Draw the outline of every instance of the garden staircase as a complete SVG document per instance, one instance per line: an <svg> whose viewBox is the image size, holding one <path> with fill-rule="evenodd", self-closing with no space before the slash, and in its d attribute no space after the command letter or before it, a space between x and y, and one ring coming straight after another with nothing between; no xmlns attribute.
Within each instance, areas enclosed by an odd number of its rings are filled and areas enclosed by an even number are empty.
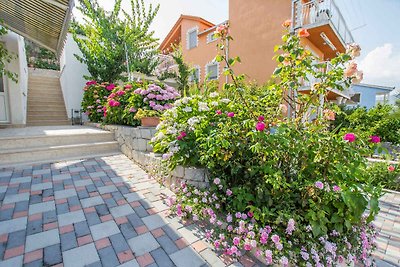
<svg viewBox="0 0 400 267"><path fill-rule="evenodd" d="M27 112L27 126L63 125L70 124L67 115L59 78L59 71L29 68Z"/></svg>

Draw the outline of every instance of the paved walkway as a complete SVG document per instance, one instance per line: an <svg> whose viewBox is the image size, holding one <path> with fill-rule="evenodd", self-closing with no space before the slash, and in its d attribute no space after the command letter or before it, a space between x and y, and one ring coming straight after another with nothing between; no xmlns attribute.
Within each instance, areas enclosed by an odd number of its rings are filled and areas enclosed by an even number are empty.
<svg viewBox="0 0 400 267"><path fill-rule="evenodd" d="M147 174L123 155L109 157L12 168L0 169L0 267L37 266L161 266L195 267L200 266L252 266L256 265L248 257L243 257L239 263L233 263L232 259L216 255L208 244L202 240L203 232L194 224L183 225L175 218L166 217L167 207L162 200L172 192L165 188L161 188L156 181L148 178ZM377 219L377 223L380 230L379 245L376 256L381 259L377 266L400 266L400 194L387 194L381 201L382 211Z"/></svg>
<svg viewBox="0 0 400 267"><path fill-rule="evenodd" d="M90 266L180 266L185 267L208 266L224 266L228 264L221 261L201 239L201 232L193 225L183 225L175 218L168 218L164 215L167 209L162 200L172 192L164 188L160 188L156 181L148 178L147 174L123 155L109 157L12 168L0 169L0 266L63 266L67 267Z"/></svg>

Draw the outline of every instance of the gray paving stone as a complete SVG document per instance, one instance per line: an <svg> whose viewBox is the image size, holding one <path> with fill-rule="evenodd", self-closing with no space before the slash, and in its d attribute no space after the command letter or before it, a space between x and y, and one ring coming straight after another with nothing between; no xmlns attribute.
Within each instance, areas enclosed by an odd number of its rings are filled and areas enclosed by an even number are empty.
<svg viewBox="0 0 400 267"><path fill-rule="evenodd" d="M162 217L158 214L153 214L155 215L152 215L142 218L142 220L147 227L150 231L164 226L167 224L167 221Z"/></svg>
<svg viewBox="0 0 400 267"><path fill-rule="evenodd" d="M165 204L163 200L161 200L153 202L154 207L160 212L164 211L169 209L169 207Z"/></svg>
<svg viewBox="0 0 400 267"><path fill-rule="evenodd" d="M127 216L128 220L131 224L133 227L137 227L143 225L144 225L144 224L140 217L135 214L130 214L132 215Z"/></svg>
<svg viewBox="0 0 400 267"><path fill-rule="evenodd" d="M134 208L135 212L138 216L142 218L147 216L149 215L147 211L141 206L136 207Z"/></svg>
<svg viewBox="0 0 400 267"><path fill-rule="evenodd" d="M56 206L57 214L59 215L64 214L69 212L69 208L68 203L64 203L62 204L57 204Z"/></svg>
<svg viewBox="0 0 400 267"><path fill-rule="evenodd" d="M114 235L120 233L120 231L115 221L111 220L106 222L94 225L89 227L92 234L93 240L96 241L105 237L110 237L108 236Z"/></svg>
<svg viewBox="0 0 400 267"><path fill-rule="evenodd" d="M106 173L102 171L98 171L98 172L89 173L89 176L92 178L96 178L106 176L108 175Z"/></svg>
<svg viewBox="0 0 400 267"><path fill-rule="evenodd" d="M45 248L45 247L60 243L59 233L58 229L54 229L39 233L32 235L28 235L26 239L25 252L29 252L34 251L41 248Z"/></svg>
<svg viewBox="0 0 400 267"><path fill-rule="evenodd" d="M163 230L168 236L170 238L174 241L175 241L183 236L176 230L171 227L171 225L167 225L162 227Z"/></svg>
<svg viewBox="0 0 400 267"><path fill-rule="evenodd" d="M36 191L48 189L52 188L53 186L51 182L45 182L47 183L42 183L36 184L31 186L31 190L34 191Z"/></svg>
<svg viewBox="0 0 400 267"><path fill-rule="evenodd" d="M173 267L174 265L174 264L166 253L162 248L160 248L150 252L150 253L155 260L158 266L169 267Z"/></svg>
<svg viewBox="0 0 400 267"><path fill-rule="evenodd" d="M12 178L9 183L12 184L28 183L30 183L32 179L32 177L31 176L28 176L24 177Z"/></svg>
<svg viewBox="0 0 400 267"><path fill-rule="evenodd" d="M102 264L105 267L112 267L117 266L119 265L119 261L116 254L111 246L98 250L98 253L100 257Z"/></svg>
<svg viewBox="0 0 400 267"><path fill-rule="evenodd" d="M43 257L44 265L47 266L54 265L62 262L62 256L60 244L54 244L56 245L49 246L44 248L44 259Z"/></svg>
<svg viewBox="0 0 400 267"><path fill-rule="evenodd" d="M80 247L68 250L63 252L64 266L65 267L83 267L92 263L96 262L100 260L96 249L94 243L91 243Z"/></svg>
<svg viewBox="0 0 400 267"><path fill-rule="evenodd" d="M115 207L110 209L110 212L114 218L116 218L129 215L133 213L135 213L131 206L129 204L125 204L125 205Z"/></svg>
<svg viewBox="0 0 400 267"><path fill-rule="evenodd" d="M105 199L105 202L108 208L112 208L118 206L117 202L112 198L107 198L109 199Z"/></svg>
<svg viewBox="0 0 400 267"><path fill-rule="evenodd" d="M26 192L26 193L15 194L11 195L6 195L3 201L3 204L8 204L23 201L28 201L30 197L30 193Z"/></svg>
<svg viewBox="0 0 400 267"><path fill-rule="evenodd" d="M13 172L11 171L0 171L0 177L11 177L11 176Z"/></svg>
<svg viewBox="0 0 400 267"><path fill-rule="evenodd" d="M9 233L25 229L27 226L27 217L19 217L21 218L11 219L13 220L1 221L0 224L0 235L7 233Z"/></svg>
<svg viewBox="0 0 400 267"><path fill-rule="evenodd" d="M100 262L102 261L97 261L95 262L84 266L87 267L103 267L102 263Z"/></svg>
<svg viewBox="0 0 400 267"><path fill-rule="evenodd" d="M10 209L2 210L0 213L0 221L2 221L11 220L13 216L14 213L14 209L12 208L8 208Z"/></svg>
<svg viewBox="0 0 400 267"><path fill-rule="evenodd" d="M41 232L42 232L43 228L42 220L40 218L39 220L29 221L28 220L27 229L27 235L30 235L35 234Z"/></svg>
<svg viewBox="0 0 400 267"><path fill-rule="evenodd" d="M15 257L6 260L4 261L0 261L0 267L13 267L22 266L23 264L23 255Z"/></svg>
<svg viewBox="0 0 400 267"><path fill-rule="evenodd" d="M135 254L135 256L140 256L146 253L156 249L160 247L160 245L150 232L143 234L128 240L128 243L132 250Z"/></svg>
<svg viewBox="0 0 400 267"><path fill-rule="evenodd" d="M101 223L101 221L97 213L95 212L85 213L87 221L89 226L95 225Z"/></svg>
<svg viewBox="0 0 400 267"><path fill-rule="evenodd" d="M195 267L199 267L207 263L190 247L187 247L174 253L169 256L177 267L188 267L186 266Z"/></svg>
<svg viewBox="0 0 400 267"><path fill-rule="evenodd" d="M70 232L60 235L61 241L61 245L62 251L70 250L71 249L77 247L78 244L77 243L76 237L74 232Z"/></svg>
<svg viewBox="0 0 400 267"><path fill-rule="evenodd" d="M224 267L225 265L218 257L212 250L208 248L200 252L200 254L203 258L204 259L212 266L220 267Z"/></svg>
<svg viewBox="0 0 400 267"><path fill-rule="evenodd" d="M30 205L29 208L29 215L35 214L37 213L41 213L49 211L54 210L56 209L54 201L46 201L48 202L44 202Z"/></svg>
<svg viewBox="0 0 400 267"><path fill-rule="evenodd" d="M77 191L78 197L80 199L89 198L90 196L86 190L79 190L81 191Z"/></svg>
<svg viewBox="0 0 400 267"><path fill-rule="evenodd" d="M135 184L136 189L139 191L145 189L147 189L153 187L153 186L154 185L149 182L142 182L144 183L139 183Z"/></svg>
<svg viewBox="0 0 400 267"><path fill-rule="evenodd" d="M100 194L104 194L113 192L118 191L118 190L115 185L108 185L110 186L106 186L98 187L97 189Z"/></svg>
<svg viewBox="0 0 400 267"><path fill-rule="evenodd" d="M139 264L138 263L135 259L128 262L124 262L126 263L119 265L119 267L139 267Z"/></svg>
<svg viewBox="0 0 400 267"><path fill-rule="evenodd" d="M29 203L29 201L20 201L22 202L17 202L15 205L14 212L28 211Z"/></svg>
<svg viewBox="0 0 400 267"><path fill-rule="evenodd" d="M109 237L109 238L114 249L116 253L119 253L131 249L126 241L126 240L122 234L117 234Z"/></svg>
<svg viewBox="0 0 400 267"><path fill-rule="evenodd" d="M74 224L74 229L77 237L85 236L86 235L90 234L90 230L88 225L86 221L82 221Z"/></svg>
<svg viewBox="0 0 400 267"><path fill-rule="evenodd" d="M3 193L5 193L7 190L8 186L0 186L0 194Z"/></svg>
<svg viewBox="0 0 400 267"><path fill-rule="evenodd" d="M96 197L85 198L87 199L82 199L80 200L83 208L91 207L94 206L102 204L104 204L104 201L102 197L100 196L94 196Z"/></svg>
<svg viewBox="0 0 400 267"><path fill-rule="evenodd" d="M71 179L71 175L68 173L64 174L61 174L53 175L53 181L59 181L67 179Z"/></svg>
<svg viewBox="0 0 400 267"><path fill-rule="evenodd" d="M75 211L63 214L58 215L58 223L59 227L61 227L70 224L79 222L87 220L86 219L84 213L82 210L77 210L79 211Z"/></svg>
<svg viewBox="0 0 400 267"><path fill-rule="evenodd" d="M94 183L93 182L91 179L82 179L80 180L74 181L75 186L77 187L86 186Z"/></svg>
<svg viewBox="0 0 400 267"><path fill-rule="evenodd" d="M157 240L161 246L165 251L167 254L171 254L174 253L179 250L175 243L167 236L165 235L158 237Z"/></svg>
<svg viewBox="0 0 400 267"><path fill-rule="evenodd" d="M69 168L69 171L72 173L83 172L87 170L83 167L71 167L73 168Z"/></svg>
<svg viewBox="0 0 400 267"><path fill-rule="evenodd" d="M35 175L51 174L51 169L41 169L37 170L33 170L32 174Z"/></svg>
<svg viewBox="0 0 400 267"><path fill-rule="evenodd" d="M45 224L57 221L57 214L55 210L51 210L53 211L48 211L43 213L42 220L43 220L43 224Z"/></svg>
<svg viewBox="0 0 400 267"><path fill-rule="evenodd" d="M102 216L110 214L110 212L107 206L108 205L102 204L100 205L95 206L96 211L99 216Z"/></svg>
<svg viewBox="0 0 400 267"><path fill-rule="evenodd" d="M22 230L16 231L11 233L8 235L7 248L8 249L14 248L25 244L26 230L24 229Z"/></svg>
<svg viewBox="0 0 400 267"><path fill-rule="evenodd" d="M191 244L199 240L199 237L194 234L193 231L194 230L189 229L186 227L181 227L183 228L179 228L178 231L187 241Z"/></svg>
<svg viewBox="0 0 400 267"><path fill-rule="evenodd" d="M128 223L121 224L120 223L119 228L121 232L125 238L125 239L129 239L134 237L138 235L137 234L132 225L128 222Z"/></svg>
<svg viewBox="0 0 400 267"><path fill-rule="evenodd" d="M67 189L65 190L56 191L55 194L55 198L56 200L61 199L68 198L73 196L77 196L76 190L74 189Z"/></svg>

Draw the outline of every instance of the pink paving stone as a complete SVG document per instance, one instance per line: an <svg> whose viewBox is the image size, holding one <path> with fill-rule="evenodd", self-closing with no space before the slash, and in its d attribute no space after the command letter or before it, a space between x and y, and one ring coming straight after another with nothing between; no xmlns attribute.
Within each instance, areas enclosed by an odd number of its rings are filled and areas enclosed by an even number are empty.
<svg viewBox="0 0 400 267"><path fill-rule="evenodd" d="M86 190L85 186L78 186L80 187L76 187L76 191L81 191Z"/></svg>
<svg viewBox="0 0 400 267"><path fill-rule="evenodd" d="M122 200L118 200L117 203L119 205L123 205L127 204L127 201L124 199L120 199Z"/></svg>
<svg viewBox="0 0 400 267"><path fill-rule="evenodd" d="M106 215L100 217L100 218L102 222L104 222L112 220L113 218L111 214Z"/></svg>
<svg viewBox="0 0 400 267"><path fill-rule="evenodd" d="M56 203L57 205L67 203L67 199L65 197L64 199L60 199L56 200Z"/></svg>
<svg viewBox="0 0 400 267"><path fill-rule="evenodd" d="M62 234L74 231L74 228L72 224L68 225L60 227L59 232L60 230L60 234Z"/></svg>
<svg viewBox="0 0 400 267"><path fill-rule="evenodd" d="M135 230L140 236L140 234L144 234L144 233L148 232L148 228L144 225L140 226L139 226L135 228Z"/></svg>
<svg viewBox="0 0 400 267"><path fill-rule="evenodd" d="M15 207L15 203L10 203L12 204L6 204L1 207L0 210L5 210L10 209Z"/></svg>
<svg viewBox="0 0 400 267"><path fill-rule="evenodd" d="M50 179L44 179L42 182L44 183L53 181Z"/></svg>
<svg viewBox="0 0 400 267"><path fill-rule="evenodd" d="M95 247L96 245L97 250L99 250L106 247L110 246L111 244L108 238L104 238L99 240L98 239L95 243Z"/></svg>
<svg viewBox="0 0 400 267"><path fill-rule="evenodd" d="M75 188L74 185L65 185L64 188L67 189L71 189Z"/></svg>
<svg viewBox="0 0 400 267"><path fill-rule="evenodd" d="M45 197L43 198L43 202L51 201L54 200L54 196L48 196L50 197Z"/></svg>
<svg viewBox="0 0 400 267"><path fill-rule="evenodd" d="M33 191L29 194L34 195L38 195L42 194L42 190L37 190L39 191Z"/></svg>
<svg viewBox="0 0 400 267"><path fill-rule="evenodd" d="M207 248L207 246L202 240L198 240L200 241L197 241L191 245L197 252L200 252Z"/></svg>
<svg viewBox="0 0 400 267"><path fill-rule="evenodd" d="M121 217L119 217L115 219L115 221L118 225L121 224L127 223L128 221L127 217L123 216Z"/></svg>
<svg viewBox="0 0 400 267"><path fill-rule="evenodd" d="M113 182L112 181L109 181L105 182L105 184L106 186L111 185L113 185Z"/></svg>
<svg viewBox="0 0 400 267"><path fill-rule="evenodd" d="M136 258L137 262L138 262L140 267L148 266L149 265L155 262L154 261L154 260L150 254L151 253L147 253L143 255Z"/></svg>
<svg viewBox="0 0 400 267"><path fill-rule="evenodd" d="M26 253L24 256L24 263L26 264L32 262L36 260L44 258L43 257L43 249L38 249L38 250Z"/></svg>
<svg viewBox="0 0 400 267"><path fill-rule="evenodd" d="M8 239L8 234L6 233L7 234L0 235L0 243L6 243Z"/></svg>
<svg viewBox="0 0 400 267"><path fill-rule="evenodd" d="M96 211L95 207L87 207L89 208L85 208L83 209L85 213L95 212Z"/></svg>
<svg viewBox="0 0 400 267"><path fill-rule="evenodd" d="M103 194L101 195L103 199L107 199L112 198L112 195L109 193L105 193L107 194Z"/></svg>
<svg viewBox="0 0 400 267"><path fill-rule="evenodd" d="M157 238L165 234L165 232L160 228L158 228L151 231L151 232L155 238Z"/></svg>
<svg viewBox="0 0 400 267"><path fill-rule="evenodd" d="M97 192L91 192L90 191L89 196L94 197L94 196L98 196L100 194Z"/></svg>
<svg viewBox="0 0 400 267"><path fill-rule="evenodd" d="M119 183L116 183L114 184L118 187L123 186L126 184L123 182L117 182Z"/></svg>
<svg viewBox="0 0 400 267"><path fill-rule="evenodd" d="M17 192L20 193L25 193L30 192L30 189L21 189Z"/></svg>
<svg viewBox="0 0 400 267"><path fill-rule="evenodd" d="M13 184L9 184L10 189L11 188L18 187L19 185L19 183L15 183Z"/></svg>
<svg viewBox="0 0 400 267"><path fill-rule="evenodd" d="M138 201L133 201L135 202L130 202L131 207L133 207L133 208L141 206L140 202Z"/></svg>
<svg viewBox="0 0 400 267"><path fill-rule="evenodd" d="M125 262L127 262L135 258L134 257L134 256L131 250L127 250L122 252L121 252L117 254L119 261L121 264Z"/></svg>
<svg viewBox="0 0 400 267"><path fill-rule="evenodd" d="M83 246L83 245L93 242L93 240L90 234L89 235L81 236L83 237L78 237L77 240L79 246Z"/></svg>
<svg viewBox="0 0 400 267"><path fill-rule="evenodd" d="M158 211L154 208L150 208L146 210L149 214L150 215L152 215L158 213Z"/></svg>
<svg viewBox="0 0 400 267"><path fill-rule="evenodd" d="M24 253L24 245L21 246L9 249L6 250L4 254L4 260L21 255Z"/></svg>
<svg viewBox="0 0 400 267"><path fill-rule="evenodd" d="M28 221L30 221L41 220L42 218L42 213L38 213L31 215L28 217Z"/></svg>
<svg viewBox="0 0 400 267"><path fill-rule="evenodd" d="M77 211L77 210L81 210L82 209L81 206L77 205L75 206L71 206L70 208L70 212Z"/></svg>
<svg viewBox="0 0 400 267"><path fill-rule="evenodd" d="M48 223L43 225L43 227L44 231L45 231L57 228L58 227L58 223L56 222L51 222L53 223Z"/></svg>
<svg viewBox="0 0 400 267"><path fill-rule="evenodd" d="M251 267L255 265L255 263L251 258L246 255L242 256L240 259L240 263L245 267Z"/></svg>
<svg viewBox="0 0 400 267"><path fill-rule="evenodd" d="M188 246L189 245L187 241L183 238L181 238L175 241L176 246L180 249L182 249Z"/></svg>
<svg viewBox="0 0 400 267"><path fill-rule="evenodd" d="M15 212L13 215L13 219L23 217L28 216L28 211L21 211L19 212Z"/></svg>

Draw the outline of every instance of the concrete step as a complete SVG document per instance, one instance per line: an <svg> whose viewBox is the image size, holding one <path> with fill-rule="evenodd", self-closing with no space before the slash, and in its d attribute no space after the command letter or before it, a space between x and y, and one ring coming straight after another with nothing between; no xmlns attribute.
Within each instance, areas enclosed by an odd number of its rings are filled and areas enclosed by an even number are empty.
<svg viewBox="0 0 400 267"><path fill-rule="evenodd" d="M0 152L0 167L11 166L18 164L27 164L37 162L53 162L65 159L66 158L74 158L79 159L87 157L93 157L93 155L102 154L115 154L120 153L118 143L115 141L110 141L108 142L96 142L54 146L33 148L25 149L26 148L4 150L3 148Z"/></svg>
<svg viewBox="0 0 400 267"><path fill-rule="evenodd" d="M42 96L43 98L43 94L45 94L51 96L61 96L63 95L61 91L61 89L57 88L52 88L52 90L48 90L44 92L43 90L28 89L28 95L35 96Z"/></svg>
<svg viewBox="0 0 400 267"><path fill-rule="evenodd" d="M12 150L37 148L41 147L67 145L86 143L97 142L95 143L104 142L109 142L114 141L114 133L103 131L105 132L91 133L90 134L84 133L72 133L68 134L48 135L40 135L20 136L4 137L0 137L0 147L5 150Z"/></svg>
<svg viewBox="0 0 400 267"><path fill-rule="evenodd" d="M62 101L63 99L62 94L61 96L59 95L54 96L54 95L37 96L31 95L28 94L28 98L32 101L34 101L34 102L43 100L48 101Z"/></svg>
<svg viewBox="0 0 400 267"><path fill-rule="evenodd" d="M48 100L43 98L35 100L31 100L28 96L28 107L31 104L36 104L45 105L49 104L62 105L63 109L64 107L64 103L63 99L53 100L55 99L50 99Z"/></svg>
<svg viewBox="0 0 400 267"><path fill-rule="evenodd" d="M71 125L71 121L69 120L41 120L37 121L27 121L27 126L50 126L55 125L53 126L60 125Z"/></svg>
<svg viewBox="0 0 400 267"><path fill-rule="evenodd" d="M54 107L53 107L50 109L46 109L43 107L38 106L34 107L30 106L28 108L28 114L31 115L45 115L49 114L56 115L66 115L66 111L67 110Z"/></svg>
<svg viewBox="0 0 400 267"><path fill-rule="evenodd" d="M59 105L43 105L32 103L28 106L28 113L31 112L37 111L52 112L59 111L63 110L65 112L67 111L63 108L61 109Z"/></svg>
<svg viewBox="0 0 400 267"><path fill-rule="evenodd" d="M41 115L34 115L28 114L27 118L27 122L29 123L35 121L44 121L42 122L51 121L63 121L68 120L68 116L67 118L66 114L62 115L47 114Z"/></svg>

